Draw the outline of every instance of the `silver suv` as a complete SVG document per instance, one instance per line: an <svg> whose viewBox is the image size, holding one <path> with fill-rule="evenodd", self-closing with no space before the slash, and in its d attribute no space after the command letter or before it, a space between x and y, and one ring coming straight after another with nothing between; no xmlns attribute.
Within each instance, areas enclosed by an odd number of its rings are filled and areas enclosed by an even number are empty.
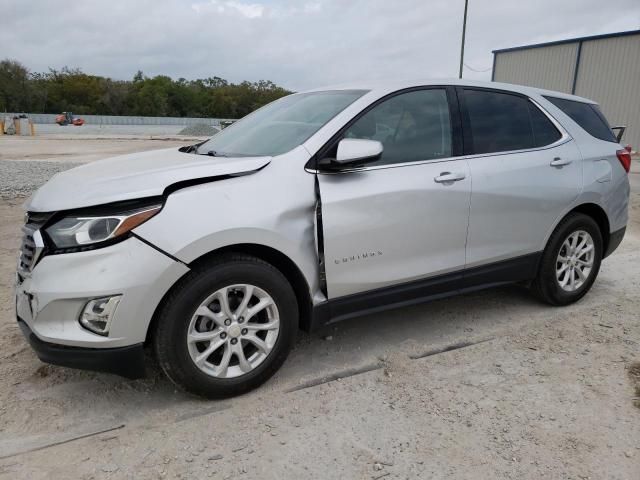
<svg viewBox="0 0 640 480"><path fill-rule="evenodd" d="M579 300L592 287L602 260L621 244L627 221L630 158L593 101L565 94L505 84L448 81L444 82L366 84L298 93L275 101L198 145L123 156L88 164L57 175L30 198L17 277L16 301L18 322L40 359L53 364L111 372L133 378L144 375L144 347L151 347L162 369L175 384L193 393L212 398L241 394L266 381L284 363L299 328L307 330L351 317L487 287L516 282L528 286L544 302L562 306Z"/></svg>

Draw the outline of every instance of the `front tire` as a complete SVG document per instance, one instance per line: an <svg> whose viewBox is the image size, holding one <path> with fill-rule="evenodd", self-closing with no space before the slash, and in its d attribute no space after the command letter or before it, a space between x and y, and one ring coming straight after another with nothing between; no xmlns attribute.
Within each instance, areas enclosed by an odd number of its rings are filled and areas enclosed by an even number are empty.
<svg viewBox="0 0 640 480"><path fill-rule="evenodd" d="M567 305L575 302L582 298L590 289L596 278L601 264L603 248L603 241L599 226L591 217L580 213L572 213L562 220L550 237L542 257L537 276L531 288L538 298L547 303L557 306Z"/></svg>
<svg viewBox="0 0 640 480"><path fill-rule="evenodd" d="M212 399L238 395L258 387L272 376L284 362L293 346L298 326L298 307L294 292L284 275L273 266L257 258L245 255L229 254L195 268L169 293L160 312L154 338L154 347L158 362L165 373L177 386L191 393Z"/></svg>

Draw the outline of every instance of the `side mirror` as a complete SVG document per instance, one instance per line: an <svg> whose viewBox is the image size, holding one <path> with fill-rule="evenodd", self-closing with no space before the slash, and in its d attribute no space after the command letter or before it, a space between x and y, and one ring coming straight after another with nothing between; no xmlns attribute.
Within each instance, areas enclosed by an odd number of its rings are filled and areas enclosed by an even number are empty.
<svg viewBox="0 0 640 480"><path fill-rule="evenodd" d="M342 139L338 145L336 158L325 158L320 161L320 166L333 170L351 166L358 166L378 160L381 156L383 152L383 146L381 142L375 140L361 139Z"/></svg>

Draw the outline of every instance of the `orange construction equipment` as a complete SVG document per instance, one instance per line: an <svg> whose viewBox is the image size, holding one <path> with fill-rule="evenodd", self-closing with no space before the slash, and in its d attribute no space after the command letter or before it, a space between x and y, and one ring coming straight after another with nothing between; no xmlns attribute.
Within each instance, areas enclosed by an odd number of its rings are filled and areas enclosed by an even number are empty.
<svg viewBox="0 0 640 480"><path fill-rule="evenodd" d="M57 115L55 120L57 124L61 126L65 126L71 124L75 126L81 126L86 122L82 118L76 117L74 118L72 112L62 112L62 114Z"/></svg>

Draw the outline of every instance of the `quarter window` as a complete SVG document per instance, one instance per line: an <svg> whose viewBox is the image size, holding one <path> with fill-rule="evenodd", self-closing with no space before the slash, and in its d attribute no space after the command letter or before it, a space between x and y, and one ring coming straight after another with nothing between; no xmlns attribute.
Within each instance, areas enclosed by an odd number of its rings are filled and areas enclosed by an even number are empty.
<svg viewBox="0 0 640 480"><path fill-rule="evenodd" d="M611 142L618 143L606 119L597 106L592 104L553 97L544 97L561 110L592 136L599 139Z"/></svg>
<svg viewBox="0 0 640 480"><path fill-rule="evenodd" d="M355 122L345 133L343 138L371 139L380 141L385 149L380 160L367 165L385 165L449 157L452 155L452 131L446 91L442 89L426 89L399 94L374 107Z"/></svg>

